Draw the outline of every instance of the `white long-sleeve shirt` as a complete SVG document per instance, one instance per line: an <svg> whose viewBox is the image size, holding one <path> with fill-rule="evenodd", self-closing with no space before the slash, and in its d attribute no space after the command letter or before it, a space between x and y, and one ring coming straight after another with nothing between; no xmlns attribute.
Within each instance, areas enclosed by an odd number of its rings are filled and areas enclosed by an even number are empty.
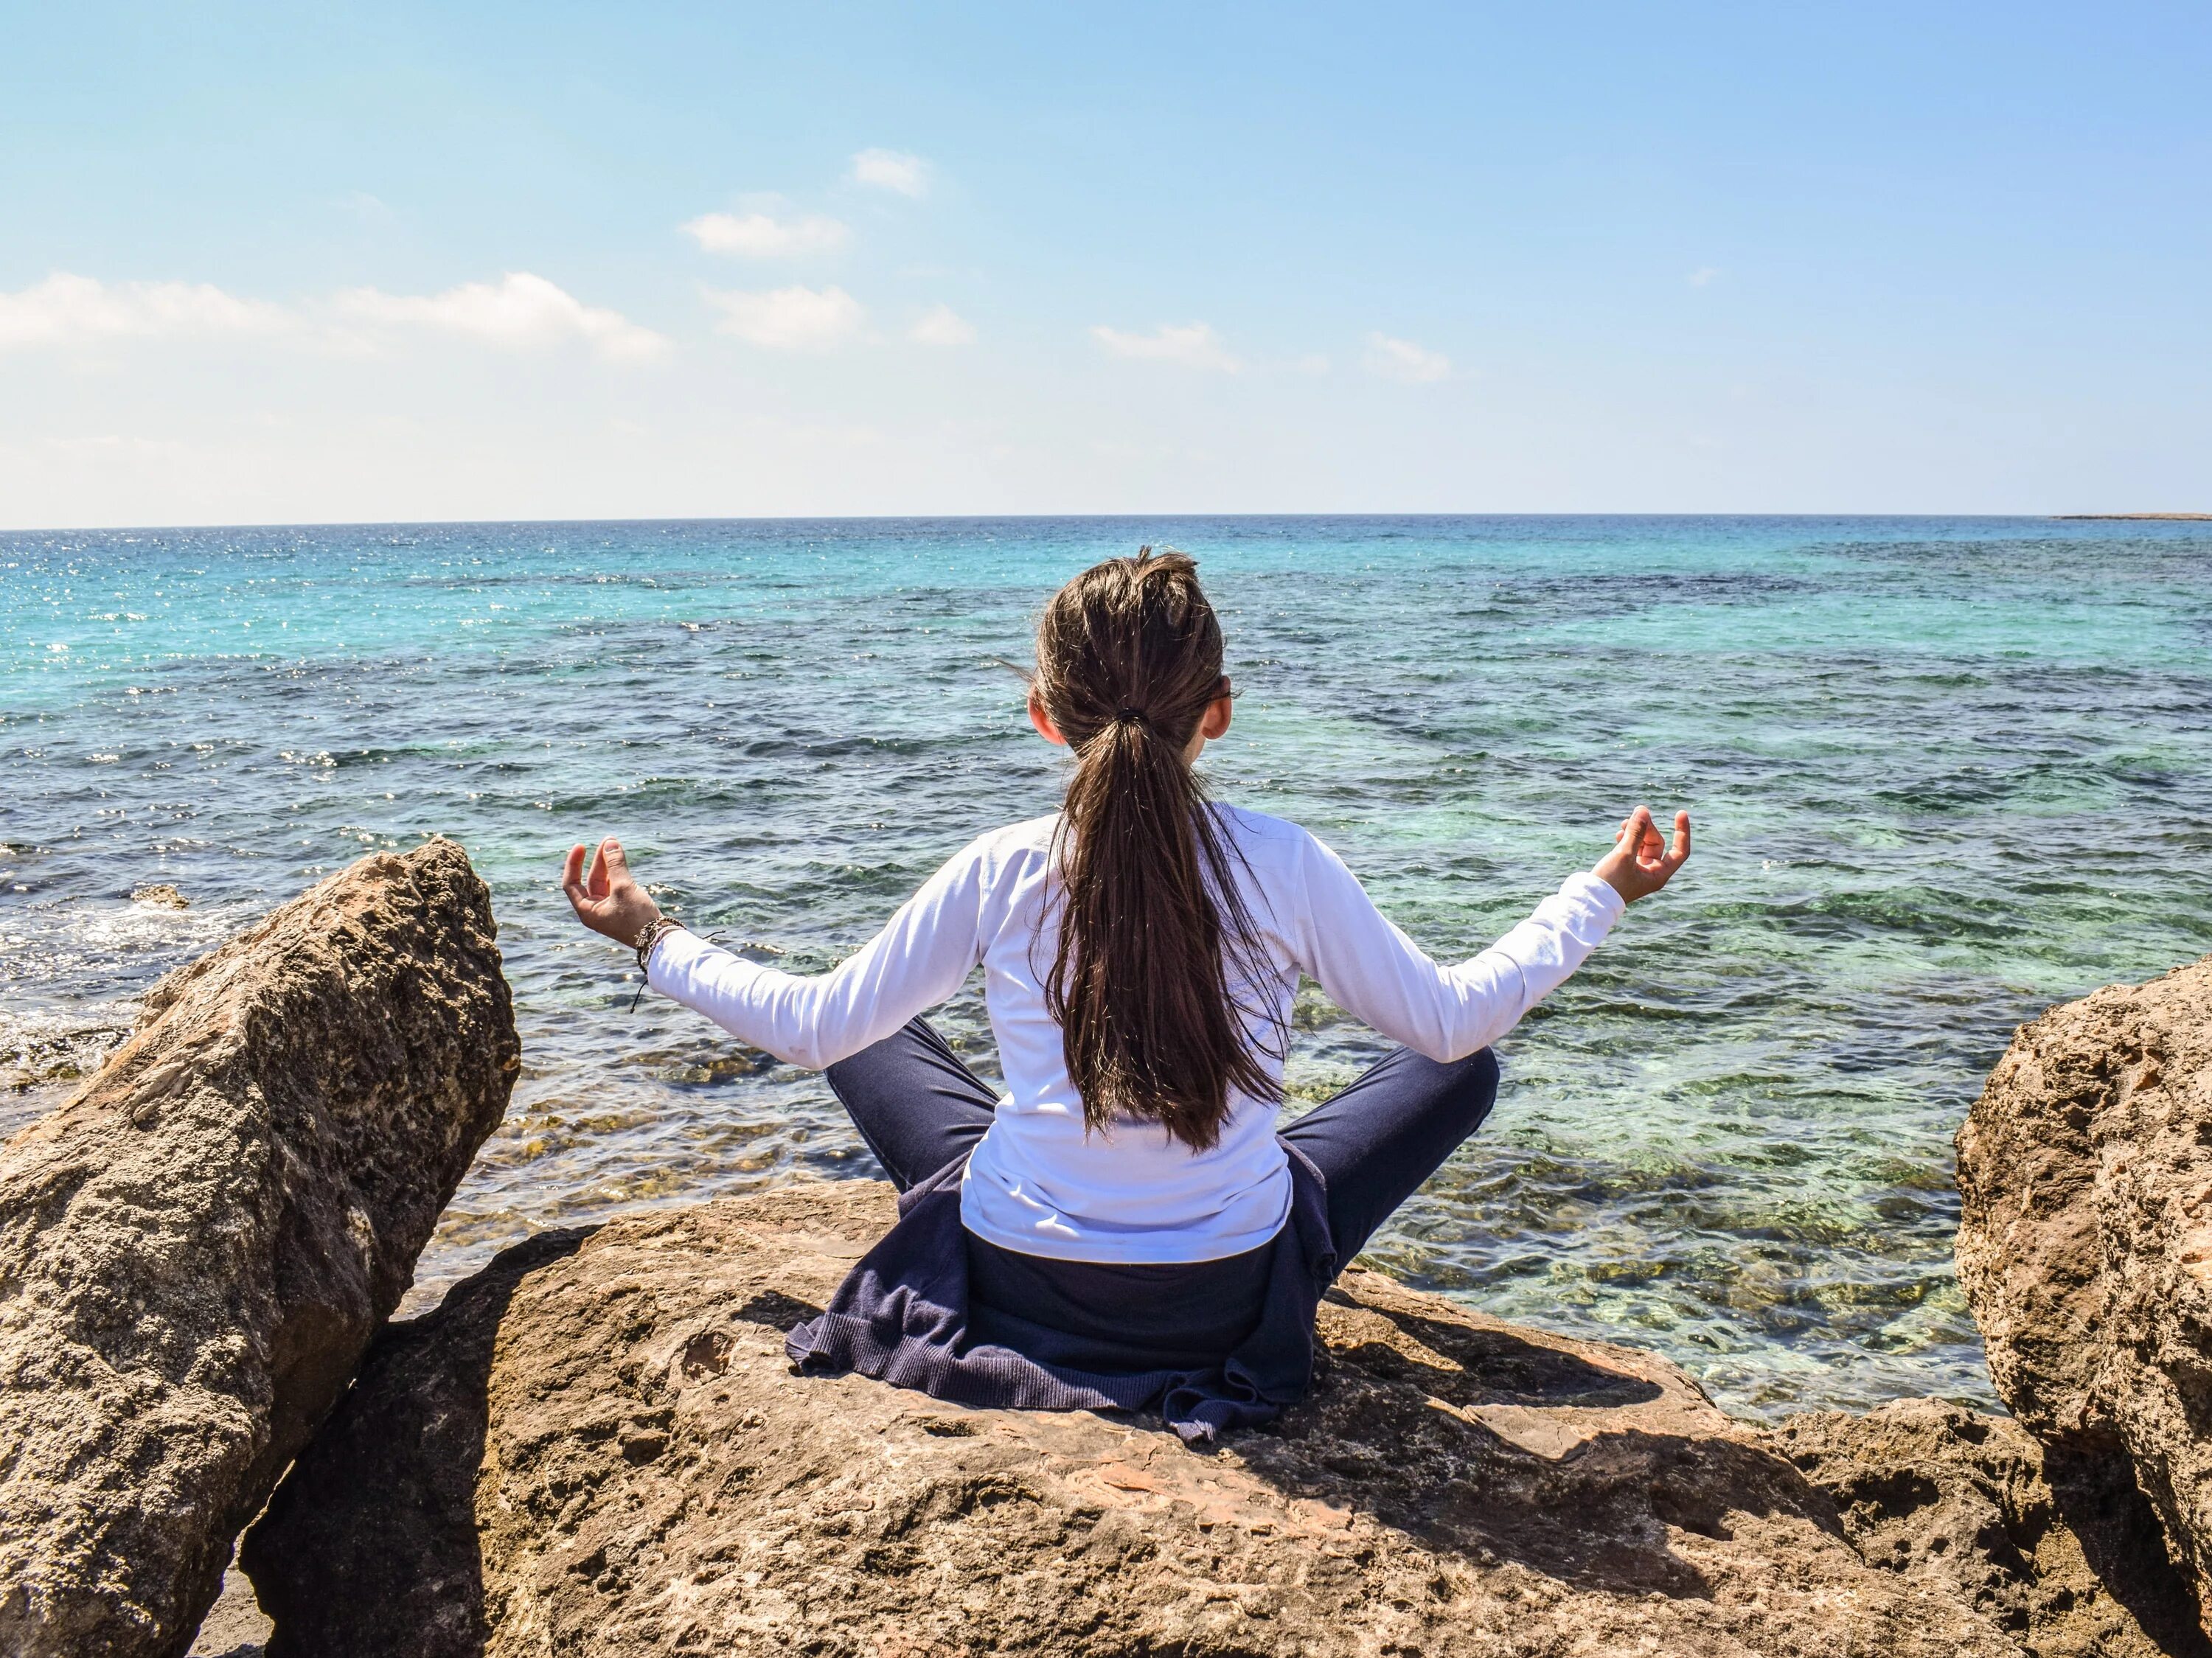
<svg viewBox="0 0 2212 1658"><path fill-rule="evenodd" d="M860 1051L956 993L978 963L1008 1093L968 1164L961 1203L965 1226L991 1243L1030 1254L1084 1261L1158 1263L1215 1260L1264 1245L1287 1217L1291 1183L1272 1103L1234 1091L1216 1145L1196 1152L1156 1124L1131 1121L1090 1134L1038 976L1054 960L1059 904L1048 854L1055 817L987 833L945 864L868 944L828 974L800 977L744 960L684 930L665 933L647 963L650 985L781 1060L817 1070ZM1281 1046L1260 1010L1286 1023L1300 973L1310 975L1338 1005L1388 1036L1437 1061L1461 1059L1498 1040L1579 966L1622 914L1625 902L1603 879L1579 872L1492 946L1459 965L1439 966L1382 915L1336 853L1296 824L1243 809L1216 807L1243 859L1235 875L1264 951L1267 982L1241 986L1259 1054Z"/></svg>

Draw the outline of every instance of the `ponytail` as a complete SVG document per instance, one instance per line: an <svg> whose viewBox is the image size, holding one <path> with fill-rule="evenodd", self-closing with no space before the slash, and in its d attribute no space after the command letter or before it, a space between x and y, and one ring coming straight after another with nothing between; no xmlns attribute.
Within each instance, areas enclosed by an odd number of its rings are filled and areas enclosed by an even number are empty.
<svg viewBox="0 0 2212 1658"><path fill-rule="evenodd" d="M1054 961L1044 985L1047 1009L1062 1027L1066 1064L1083 1102L1086 1128L1103 1131L1128 1118L1157 1121L1194 1150L1215 1145L1232 1090L1273 1102L1281 1092L1252 1046L1230 975L1257 976L1261 950L1231 872L1232 850L1185 755L1209 706L1225 692L1220 628L1187 555L1143 549L1135 558L1108 560L1073 580L1054 597L1040 624L1034 695L1077 756L1053 851L1065 900Z"/></svg>

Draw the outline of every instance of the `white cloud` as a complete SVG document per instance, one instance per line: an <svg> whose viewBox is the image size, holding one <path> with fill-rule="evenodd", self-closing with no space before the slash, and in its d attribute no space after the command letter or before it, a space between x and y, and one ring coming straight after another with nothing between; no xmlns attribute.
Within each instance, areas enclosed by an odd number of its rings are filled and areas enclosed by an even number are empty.
<svg viewBox="0 0 2212 1658"><path fill-rule="evenodd" d="M1091 337L1109 354L1123 357L1170 362L1182 366L1235 374L1242 367L1209 324L1196 322L1183 325L1163 325L1148 335L1128 332L1101 325L1091 328Z"/></svg>
<svg viewBox="0 0 2212 1658"><path fill-rule="evenodd" d="M1410 384L1433 383L1449 378L1453 368L1448 357L1407 340L1390 337L1377 331L1367 335L1368 349L1362 358L1364 367L1372 374Z"/></svg>
<svg viewBox="0 0 2212 1658"><path fill-rule="evenodd" d="M1723 274L1719 267L1705 266L1690 272L1687 280L1690 285L1701 288L1708 285Z"/></svg>
<svg viewBox="0 0 2212 1658"><path fill-rule="evenodd" d="M923 158L907 153L872 148L858 152L853 158L851 177L859 183L894 191L915 198L921 198L928 192L931 173L930 165Z"/></svg>
<svg viewBox="0 0 2212 1658"><path fill-rule="evenodd" d="M782 221L763 211L744 214L708 213L685 223L679 228L707 252L753 258L793 257L831 251L848 240L848 228L837 220L817 215Z"/></svg>
<svg viewBox="0 0 2212 1658"><path fill-rule="evenodd" d="M549 280L528 272L506 274L498 282L468 282L433 295L396 295L372 288L347 289L334 296L333 309L348 320L374 326L425 328L507 349L534 349L574 342L587 345L597 355L612 361L641 361L665 354L668 340L611 310L586 306Z"/></svg>
<svg viewBox="0 0 2212 1658"><path fill-rule="evenodd" d="M768 291L707 290L708 301L723 313L715 329L757 346L781 350L821 350L833 348L858 336L866 322L866 308L842 288L835 287L817 290L797 285Z"/></svg>
<svg viewBox="0 0 2212 1658"><path fill-rule="evenodd" d="M57 272L39 283L12 293L0 293L0 349L86 344L103 340L178 338L276 335L296 331L301 319L286 307L264 301L240 298L210 284L175 282L130 282L106 283L94 278Z"/></svg>
<svg viewBox="0 0 2212 1658"><path fill-rule="evenodd" d="M975 328L946 305L939 304L921 316L909 330L908 338L916 343L934 347L958 347L974 343L977 337Z"/></svg>

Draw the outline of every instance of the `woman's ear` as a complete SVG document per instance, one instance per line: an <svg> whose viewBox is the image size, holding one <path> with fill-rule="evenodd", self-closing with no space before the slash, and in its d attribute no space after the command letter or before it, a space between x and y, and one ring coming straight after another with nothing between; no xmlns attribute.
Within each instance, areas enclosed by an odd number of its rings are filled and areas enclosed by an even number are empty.
<svg viewBox="0 0 2212 1658"><path fill-rule="evenodd" d="M1028 712L1030 721L1039 735L1055 745L1066 746L1066 740L1053 724L1044 709L1040 699L1032 692L1028 701Z"/></svg>
<svg viewBox="0 0 2212 1658"><path fill-rule="evenodd" d="M1233 711L1233 700L1228 683L1224 678L1221 693L1208 705L1199 726L1199 734L1208 741L1216 740L1226 733L1231 724Z"/></svg>

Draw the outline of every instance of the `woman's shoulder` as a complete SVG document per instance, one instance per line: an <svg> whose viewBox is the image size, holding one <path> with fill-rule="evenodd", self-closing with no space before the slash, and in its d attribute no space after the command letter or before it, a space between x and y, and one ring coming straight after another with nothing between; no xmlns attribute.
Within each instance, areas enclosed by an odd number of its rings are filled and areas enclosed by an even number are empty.
<svg viewBox="0 0 2212 1658"><path fill-rule="evenodd" d="M990 829L974 839L958 856L994 866L1047 853L1060 815L1053 813Z"/></svg>
<svg viewBox="0 0 2212 1658"><path fill-rule="evenodd" d="M1238 805L1218 803L1214 809L1243 859L1255 865L1295 865L1316 841L1310 831L1292 821Z"/></svg>
<svg viewBox="0 0 2212 1658"><path fill-rule="evenodd" d="M1243 806L1224 802L1216 802L1213 806L1217 815L1232 826L1237 833L1266 840L1294 840L1305 837L1307 832L1294 822Z"/></svg>

